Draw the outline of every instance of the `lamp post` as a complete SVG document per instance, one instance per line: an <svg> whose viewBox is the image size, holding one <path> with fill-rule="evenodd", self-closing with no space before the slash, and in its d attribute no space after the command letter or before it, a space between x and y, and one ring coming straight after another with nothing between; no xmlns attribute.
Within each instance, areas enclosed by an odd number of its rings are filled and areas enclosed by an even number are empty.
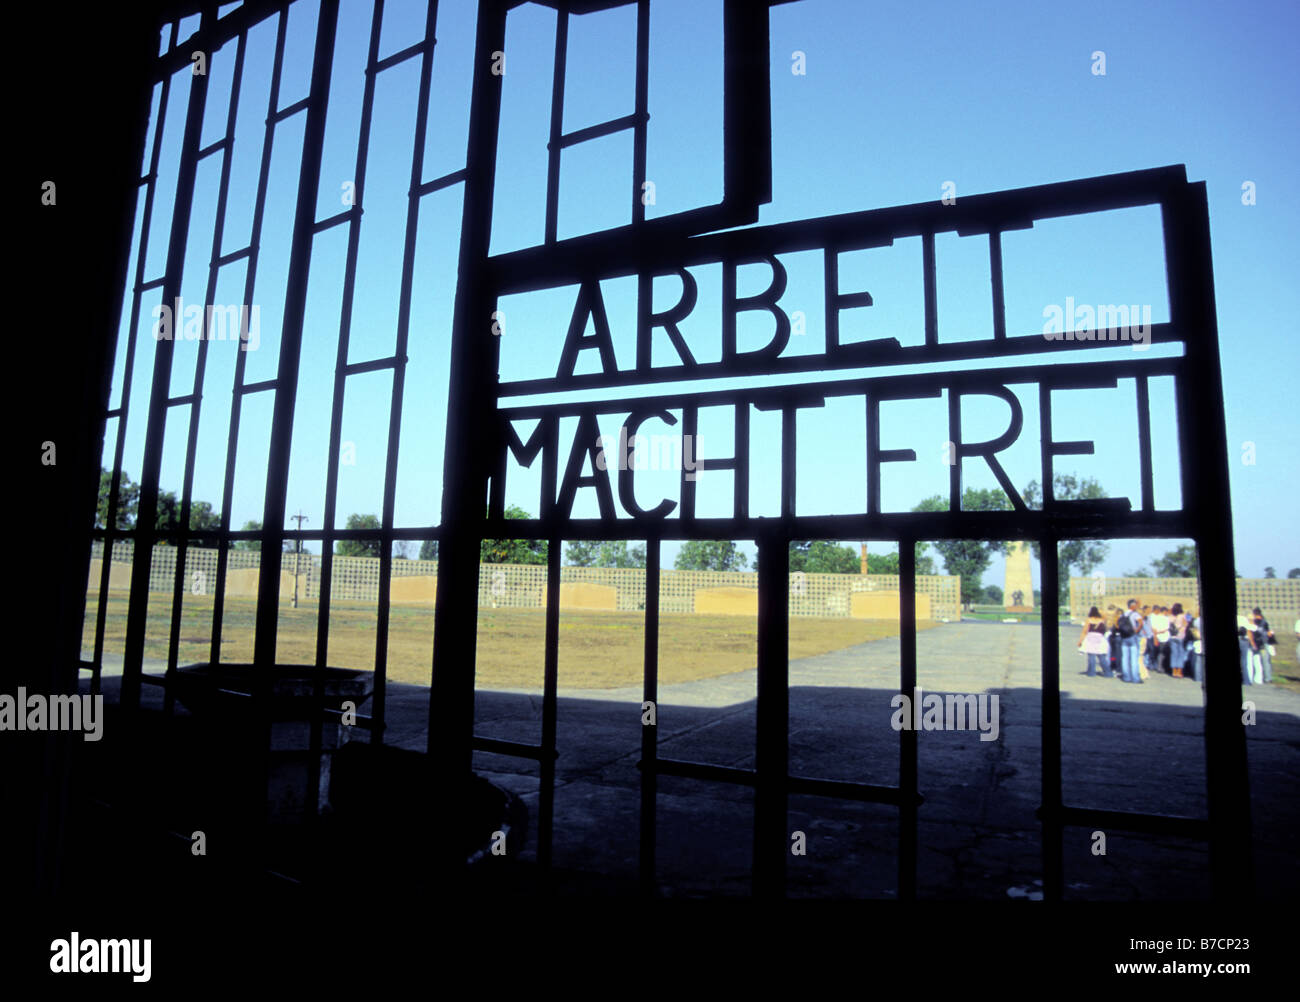
<svg viewBox="0 0 1300 1002"><path fill-rule="evenodd" d="M298 609L298 587L299 561L302 545L302 541L300 537L296 541L295 551L294 572L294 588L291 608ZM299 532L301 529L302 523L309 518L300 512L291 517L297 521Z"/></svg>

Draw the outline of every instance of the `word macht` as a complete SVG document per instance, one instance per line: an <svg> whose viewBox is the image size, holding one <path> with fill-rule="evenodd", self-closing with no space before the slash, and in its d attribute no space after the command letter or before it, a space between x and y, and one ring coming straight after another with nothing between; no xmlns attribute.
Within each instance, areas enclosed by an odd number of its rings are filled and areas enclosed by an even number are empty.
<svg viewBox="0 0 1300 1002"><path fill-rule="evenodd" d="M922 697L922 687L915 686L912 697L901 693L892 697L890 705L896 710L891 717L891 727L895 730L981 730L980 741L992 741L997 739L999 731L999 696L995 694L952 694L942 695L931 693Z"/></svg>
<svg viewBox="0 0 1300 1002"><path fill-rule="evenodd" d="M50 970L55 973L132 973L134 982L149 982L151 975L151 939L93 939L80 940L79 933L73 931L68 939L55 939L51 944Z"/></svg>
<svg viewBox="0 0 1300 1002"><path fill-rule="evenodd" d="M38 693L27 695L25 687L19 687L16 695L0 694L0 731L84 730L83 740L98 741L102 737L103 723L103 696L86 694L49 696Z"/></svg>

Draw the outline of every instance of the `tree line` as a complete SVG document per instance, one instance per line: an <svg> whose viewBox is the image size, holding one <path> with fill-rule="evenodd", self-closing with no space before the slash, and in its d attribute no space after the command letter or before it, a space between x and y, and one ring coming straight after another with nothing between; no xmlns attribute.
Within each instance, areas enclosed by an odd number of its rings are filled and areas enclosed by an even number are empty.
<svg viewBox="0 0 1300 1002"><path fill-rule="evenodd" d="M916 574L925 576L940 573L928 549L933 547L943 564L943 573L961 576L962 603L1002 602L1002 589L995 585L984 586L981 579L995 556L1008 551L1006 542L974 540L937 540L915 543ZM822 574L859 574L861 559L852 546L827 540L800 540L791 542L789 571ZM625 541L570 541L565 548L564 561L569 566L627 568L645 568L646 547ZM747 569L749 559L733 540L688 540L683 543L673 565L677 570L740 571ZM1068 601L1068 582L1072 569L1086 577L1106 559L1110 544L1099 540L1070 540L1059 543L1058 555L1061 605ZM544 565L549 557L547 540L484 539L480 547L480 562ZM1153 560L1149 567L1129 571L1126 577L1194 577L1198 574L1195 546L1182 545ZM1057 500L1088 500L1108 497L1098 480L1056 473L1052 489ZM123 472L120 480L115 528L128 531L136 526L140 487ZM1003 490L967 488L962 494L963 511L1012 510L1011 502ZM165 534L180 531L180 500L174 491L159 491L155 530ZM190 532L219 530L222 516L208 501L191 501L188 523ZM379 557L382 544L378 539L337 540L334 552L340 556ZM95 527L106 528L112 473L102 467ZM898 553L868 554L869 574L898 575ZM347 530L381 528L378 515L354 513L345 520ZM948 511L948 499L936 494L914 505L913 512ZM1021 493L1030 508L1042 506L1042 488L1035 479ZM438 541L424 540L418 551L419 560L437 560ZM393 551L396 559L411 559L414 543L398 540ZM503 511L507 519L532 519L532 514L513 504ZM232 545L236 550L259 551L260 540L238 540ZM262 523L249 519L240 531L260 531ZM1287 571L1287 579L1300 579L1300 566ZM1042 559L1038 542L1030 543L1034 559ZM1277 578L1275 567L1264 567L1265 579ZM284 550L291 553L295 544L285 540Z"/></svg>

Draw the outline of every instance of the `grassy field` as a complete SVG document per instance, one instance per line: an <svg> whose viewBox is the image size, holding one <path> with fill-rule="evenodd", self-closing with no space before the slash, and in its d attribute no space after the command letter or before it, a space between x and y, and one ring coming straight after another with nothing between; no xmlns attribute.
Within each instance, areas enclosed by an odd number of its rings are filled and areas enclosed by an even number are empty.
<svg viewBox="0 0 1300 1002"><path fill-rule="evenodd" d="M644 647L644 616L639 613L561 611L558 665L559 684L585 688L611 688L641 684ZM660 619L659 678L662 683L690 681L749 669L755 665L757 623L752 617L663 614ZM478 621L478 686L485 688L542 687L545 625L543 609L481 609ZM390 680L428 685L431 672L434 611L427 607L393 606L390 613L387 675ZM807 657L898 634L895 622L851 619L791 617L789 631L790 658ZM371 603L336 602L330 611L329 665L374 670L377 608ZM315 605L302 604L296 610L281 606L277 638L277 658L282 663L314 662L318 616ZM207 596L187 595L183 604L177 664L201 663L210 655L213 598ZM256 601L247 597L226 599L222 636L222 660L252 660ZM170 595L152 594L148 611L145 657L166 660L171 613ZM110 596L106 612L105 651L122 654L125 642L127 599ZM97 601L93 595L88 601L82 650L92 651ZM918 630L933 627L935 622L918 622Z"/></svg>

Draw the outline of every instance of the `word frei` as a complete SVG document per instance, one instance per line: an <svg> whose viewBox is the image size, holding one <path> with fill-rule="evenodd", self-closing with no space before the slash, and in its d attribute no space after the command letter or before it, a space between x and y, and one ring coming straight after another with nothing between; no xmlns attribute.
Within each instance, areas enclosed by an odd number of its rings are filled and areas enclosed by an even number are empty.
<svg viewBox="0 0 1300 1002"><path fill-rule="evenodd" d="M1042 314L1046 321L1043 328L1043 336L1050 341L1132 341L1134 350L1146 350L1151 344L1151 305L1146 303L1140 310L1138 305L1113 304L1093 306L1085 304L1076 305L1073 297L1066 297L1064 308L1054 304L1044 307Z"/></svg>
<svg viewBox="0 0 1300 1002"><path fill-rule="evenodd" d="M922 696L922 687L916 685L911 696L901 693L892 697L890 704L895 710L890 721L893 730L980 730L980 741L992 741L997 739L999 732L999 696L995 694L942 694L932 693Z"/></svg>
<svg viewBox="0 0 1300 1002"><path fill-rule="evenodd" d="M170 306L165 303L153 307L151 314L157 321L152 332L155 341L174 340L242 341L241 350L255 351L260 344L260 306L236 304L226 305L186 305L178 295Z"/></svg>
<svg viewBox="0 0 1300 1002"><path fill-rule="evenodd" d="M686 470L685 480L696 481L699 462L695 458L698 447L698 436L685 435L635 434L629 438L627 424L620 427L617 450L614 454L617 470ZM610 468L610 458L605 448L604 436L596 438L595 466L603 472Z"/></svg>
<svg viewBox="0 0 1300 1002"><path fill-rule="evenodd" d="M18 731L83 730L83 740L98 741L102 737L103 723L103 696L86 694L49 696L39 693L27 694L25 687L19 687L16 695L0 694L0 731Z"/></svg>
<svg viewBox="0 0 1300 1002"><path fill-rule="evenodd" d="M78 932L73 931L68 939L56 939L51 942L50 970L54 973L131 973L133 982L148 982L151 976L151 939L80 939Z"/></svg>

